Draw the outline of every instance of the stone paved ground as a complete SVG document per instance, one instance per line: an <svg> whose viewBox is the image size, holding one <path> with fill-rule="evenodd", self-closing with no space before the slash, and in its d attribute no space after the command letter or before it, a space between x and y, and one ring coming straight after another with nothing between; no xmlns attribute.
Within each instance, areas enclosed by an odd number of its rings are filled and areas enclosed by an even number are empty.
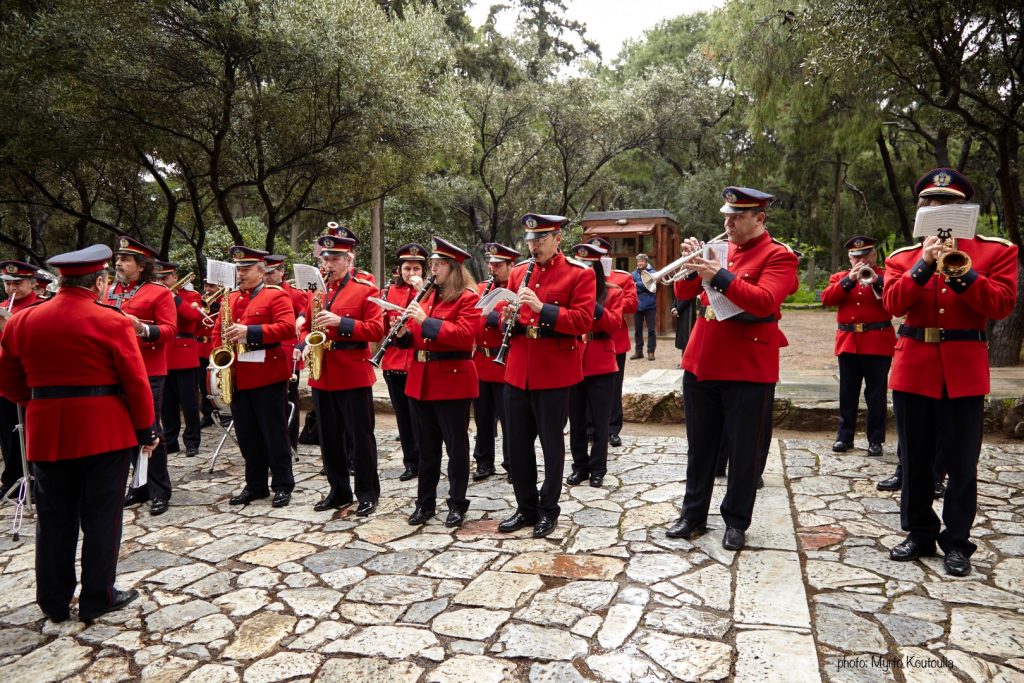
<svg viewBox="0 0 1024 683"><path fill-rule="evenodd" d="M53 681L392 681L581 681L741 680L745 681L1024 680L1024 446L985 446L975 574L953 580L941 571L941 559L901 565L885 560L884 549L900 538L896 498L874 491L872 480L891 470L892 453L881 462L856 453L835 457L822 441L785 440L774 445L746 549L736 554L720 548L721 518L710 519L711 532L693 542L666 540L663 526L675 517L683 489L686 446L682 437L624 436L602 490L579 486L565 491L562 522L550 538L533 541L525 530L510 536L496 534L496 523L512 510L512 488L502 478L471 485L470 521L457 533L442 527L443 514L422 528L407 526L415 482L399 483L400 459L395 431L379 430L383 495L378 512L366 519L311 510L325 488L314 449L303 447L292 506L275 510L264 500L242 509L228 507L227 497L240 487L241 461L236 448L227 448L212 476L204 471L210 449L194 460L172 455L172 476L178 482L169 514L152 519L145 509L126 513L119 585L140 589L142 598L88 627L76 620L50 625L35 605L31 522L18 544L6 533L0 543L0 667L5 683ZM921 668L883 668L908 654ZM9 528L11 507L0 510L0 523Z"/></svg>

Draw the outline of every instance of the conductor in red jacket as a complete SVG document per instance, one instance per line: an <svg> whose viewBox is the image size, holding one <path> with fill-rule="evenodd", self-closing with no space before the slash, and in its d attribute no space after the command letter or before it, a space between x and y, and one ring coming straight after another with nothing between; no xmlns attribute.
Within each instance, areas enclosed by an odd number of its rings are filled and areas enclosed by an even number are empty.
<svg viewBox="0 0 1024 683"><path fill-rule="evenodd" d="M97 245L54 257L47 263L60 271L60 289L51 302L24 310L10 320L0 341L0 395L26 406L26 452L35 477L37 510L36 553L36 600L45 615L53 622L67 621L76 584L76 552L80 528L82 533L79 617L86 623L139 597L136 590L121 591L114 586L122 526L124 484L132 458L140 443L147 457L155 444L153 398L132 320L113 308L100 303L107 291L107 268L113 253L104 245Z"/></svg>
<svg viewBox="0 0 1024 683"><path fill-rule="evenodd" d="M435 280L434 286L421 302L414 301L409 305L410 321L398 343L414 348L406 387L417 428L420 457L416 506L408 521L414 525L423 524L435 514L436 491L440 476L442 442L448 455L448 514L444 526L455 529L463 524L469 505L467 494L469 475L468 425L470 405L479 392L476 368L473 362L473 349L480 320L480 311L474 307L479 300L472 277L464 264L470 253L435 235L430 260L431 275Z"/></svg>
<svg viewBox="0 0 1024 683"><path fill-rule="evenodd" d="M866 236L854 236L845 245L852 268L833 274L821 297L823 306L837 306L838 328L835 337L835 354L838 358L840 377L840 420L835 442L832 447L833 452L845 452L853 447L860 392L863 383L867 414L868 456L880 456L885 439L887 410L887 381L895 343L895 335L890 316L882 304L883 270L877 264L876 239Z"/></svg>
<svg viewBox="0 0 1024 683"><path fill-rule="evenodd" d="M567 217L527 213L523 219L526 240L532 259L513 268L508 288L518 294L518 302L506 307L505 321L511 324L511 342L506 365L506 415L508 420L510 472L517 501L517 512L499 524L498 532L509 533L527 526L533 526L533 537L540 538L549 535L557 524L565 456L564 429L568 416L570 388L582 382L583 335L590 331L594 313L596 291L593 271L580 262L565 257L561 251L562 228L568 223ZM535 442L539 439L543 454L545 471L543 482L538 492Z"/></svg>
<svg viewBox="0 0 1024 683"><path fill-rule="evenodd" d="M977 547L969 538L977 507L977 465L982 441L984 398L990 387L986 322L1005 318L1012 310L1018 293L1018 247L1006 240L978 235L971 239L944 240L935 236L925 237L922 243L894 251L887 260L883 302L890 315L906 317L898 332L890 383L902 456L901 526L909 536L889 551L891 560L906 561L935 554L936 542L943 551L946 573L962 577L971 571L970 557ZM968 179L954 169L940 168L928 172L914 185L919 208L969 202L975 193ZM944 530L932 507L934 484L933 459L940 447L949 478L943 508Z"/></svg>
<svg viewBox="0 0 1024 683"><path fill-rule="evenodd" d="M184 429L182 436L187 457L193 457L198 454L201 441L198 395L196 389L199 364L196 336L207 329L202 326L201 298L197 292L181 288L172 292L177 314L177 331L175 339L165 344L168 372L162 404L162 420L167 453L179 452L178 437L184 416ZM178 264L158 260L156 275L170 290L178 281Z"/></svg>
<svg viewBox="0 0 1024 683"><path fill-rule="evenodd" d="M726 203L721 208L728 240L724 261L698 256L690 260L691 276L675 282L675 299L692 299L702 290L698 320L682 358L684 403L689 450L686 490L680 519L667 531L670 538L691 538L705 531L719 448L728 449L728 487L720 508L726 527L722 547L737 551L745 544L745 531L750 525L770 422L775 385L779 377L779 349L786 341L778 326L783 299L798 289L797 258L791 248L772 239L765 226L771 195L754 189L728 186L722 193ZM719 308L737 307L739 311L720 320L711 304L711 297L721 297ZM701 249L697 239L690 237L682 246L684 255Z"/></svg>
<svg viewBox="0 0 1024 683"><path fill-rule="evenodd" d="M382 309L368 299L377 295L376 286L351 274L351 249L354 241L345 237L322 236L318 241L323 270L326 274L327 292L314 294L307 310L301 333L303 338L313 329L325 332L326 340L321 347L322 360L320 378L309 380L317 413L321 452L330 489L326 497L314 506L315 511L338 509L353 503L353 488L349 479L350 463L355 475L355 497L359 500L356 515L367 516L375 510L380 494L372 387L376 378L370 359L369 343L379 340L383 335ZM314 351L306 345L305 353Z"/></svg>
<svg viewBox="0 0 1024 683"><path fill-rule="evenodd" d="M231 367L234 390L231 410L240 449L245 461L245 487L228 501L232 505L245 505L255 500L269 497L267 478L270 472L270 487L274 492L272 507L288 506L294 486L290 447L287 434L287 384L291 377L291 360L281 344L295 336L295 319L292 301L281 288L264 283L265 261L267 252L242 246L232 246L228 253L237 267L237 289L229 294L227 310L221 309L213 338L213 347L230 346L236 353ZM221 334L228 315L226 334Z"/></svg>

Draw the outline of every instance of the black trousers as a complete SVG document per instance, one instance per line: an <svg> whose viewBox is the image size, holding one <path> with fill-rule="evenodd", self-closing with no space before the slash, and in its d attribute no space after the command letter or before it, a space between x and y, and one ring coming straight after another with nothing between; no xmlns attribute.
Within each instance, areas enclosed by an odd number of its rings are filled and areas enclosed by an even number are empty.
<svg viewBox="0 0 1024 683"><path fill-rule="evenodd" d="M163 432L168 446L177 445L182 423L181 416L184 415L184 431L182 439L186 448L199 448L201 440L201 433L199 425L199 415L198 396L196 392L196 378L197 368L169 370L164 389L162 409Z"/></svg>
<svg viewBox="0 0 1024 683"><path fill-rule="evenodd" d="M616 354L616 361L618 369L614 376L613 385L611 390L612 394L612 406L609 424L609 434L620 434L623 422L622 396L625 366L626 362L626 352L620 354Z"/></svg>
<svg viewBox="0 0 1024 683"><path fill-rule="evenodd" d="M616 373L609 373L600 375L585 376L582 382L570 388L569 401L570 447L573 471L592 476L604 476L607 472L607 461L609 430L609 418L614 400L613 390ZM593 444L588 453L587 426L588 412L593 418Z"/></svg>
<svg viewBox="0 0 1024 683"><path fill-rule="evenodd" d="M531 518L540 514L557 517L560 512L558 501L561 494L565 455L565 447L563 433L567 421L569 404L569 387L539 390L523 390L507 384L505 391L505 399L509 433L509 459L510 473L519 511ZM535 442L539 438L546 472L539 493L537 489L538 472Z"/></svg>
<svg viewBox="0 0 1024 683"><path fill-rule="evenodd" d="M652 353L655 351L657 338L655 329L656 313L656 309L654 308L644 311L637 311L634 315L634 332L635 352L642 354L644 346L643 342L644 328L646 326L648 335L647 352Z"/></svg>
<svg viewBox="0 0 1024 683"><path fill-rule="evenodd" d="M767 459L770 449L773 431L773 410L776 385L770 384L769 409L764 415L764 421L760 435L760 442L758 452L760 457L759 476L763 474L766 467ZM716 476L722 476L726 474L729 460L729 442L723 437L718 454L716 472Z"/></svg>
<svg viewBox="0 0 1024 683"><path fill-rule="evenodd" d="M206 384L207 370L209 366L209 361L208 357L199 357L199 367L197 370L196 379L200 401L200 410L202 417L212 419L213 410L214 408L212 403L207 397L207 389Z"/></svg>
<svg viewBox="0 0 1024 683"><path fill-rule="evenodd" d="M234 420L234 429L245 463L245 486L253 493L264 495L268 492L267 478L269 469L270 477L270 488L276 492L282 491L291 492L294 487L291 453L286 433L287 409L286 403L287 391L287 380L251 389L235 390L231 405L231 414Z"/></svg>
<svg viewBox="0 0 1024 683"><path fill-rule="evenodd" d="M420 452L418 445L417 428L411 413L410 400L405 393L407 378L407 373L403 371L387 370L383 374L396 419L403 455L403 464L406 468L416 472L419 466Z"/></svg>
<svg viewBox="0 0 1024 683"><path fill-rule="evenodd" d="M49 616L57 618L67 616L76 584L75 560L80 528L82 533L80 614L96 613L112 603L116 568L121 538L125 481L135 449L124 449L65 461L32 463L35 480L37 515L37 529L35 566L38 604Z"/></svg>
<svg viewBox="0 0 1024 683"><path fill-rule="evenodd" d="M431 511L436 508L437 487L440 479L442 442L448 455L448 469L449 491L447 503L449 509L464 512L470 507L467 495L469 476L469 453L468 430L471 399L437 400L426 401L409 399L419 436L420 458L418 473L417 505Z"/></svg>
<svg viewBox="0 0 1024 683"><path fill-rule="evenodd" d="M505 383L479 381L479 397L473 401L476 439L473 455L478 467L486 466L493 467L495 463L495 446L498 422L502 424L502 468L508 472L508 431L505 417L504 394Z"/></svg>
<svg viewBox="0 0 1024 683"><path fill-rule="evenodd" d="M775 384L734 381L699 381L691 372L685 372L683 380L684 407L689 450L686 487L682 517L701 523L706 520L710 504L719 449L724 447L729 459L727 489L720 510L726 526L743 530L749 529L755 500L757 481L763 466L762 452L766 443L765 424L770 418Z"/></svg>
<svg viewBox="0 0 1024 683"><path fill-rule="evenodd" d="M355 497L361 502L376 502L380 495L380 486L377 461L377 446L374 433L375 417L371 386L338 391L312 390L314 405L316 410L321 452L327 478L333 492L348 498L353 492L349 476L349 462L354 465L354 489Z"/></svg>
<svg viewBox="0 0 1024 683"><path fill-rule="evenodd" d="M867 408L867 435L869 443L884 443L886 434L887 407L886 403L888 375L892 358L887 356L862 354L842 353L838 358L840 377L839 409L840 417L836 440L846 442L853 442L856 429L858 406L862 383L864 387L864 395Z"/></svg>
<svg viewBox="0 0 1024 683"><path fill-rule="evenodd" d="M292 449L297 451L300 427L299 390L299 381L288 381L287 401L292 403L294 410L290 412L290 417L288 424L288 432L289 442ZM289 415L289 409L286 403L286 415Z"/></svg>
<svg viewBox="0 0 1024 683"><path fill-rule="evenodd" d="M11 486L22 477L22 472L20 438L16 429L18 425L18 415L17 404L0 396L0 450L3 458L4 470L0 478L0 483L4 486Z"/></svg>
<svg viewBox="0 0 1024 683"><path fill-rule="evenodd" d="M152 429L161 441L150 456L147 468L147 480L145 497L149 499L161 498L169 500L171 496L172 486L167 467L167 444L163 433L161 420L163 399L166 376L149 376L149 381L154 401L155 422ZM133 457L132 465L133 469L136 463Z"/></svg>
<svg viewBox="0 0 1024 683"><path fill-rule="evenodd" d="M968 538L977 511L977 464L982 444L984 396L936 399L905 392L893 391L893 403L902 454L903 480L901 491L901 525L912 540L927 547L937 542L943 551L959 550L970 556L977 548ZM933 493L935 480L934 457L940 445L948 479L942 514L945 529L940 532L940 522L933 509Z"/></svg>

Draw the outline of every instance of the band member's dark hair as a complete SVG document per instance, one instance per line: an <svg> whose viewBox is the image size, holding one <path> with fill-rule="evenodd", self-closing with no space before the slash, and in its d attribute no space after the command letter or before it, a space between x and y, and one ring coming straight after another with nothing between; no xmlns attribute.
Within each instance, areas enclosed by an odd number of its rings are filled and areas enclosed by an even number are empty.
<svg viewBox="0 0 1024 683"><path fill-rule="evenodd" d="M597 298L597 303L604 305L607 293L606 280L603 268L601 262L595 262L593 269L595 273L596 290Z"/></svg>

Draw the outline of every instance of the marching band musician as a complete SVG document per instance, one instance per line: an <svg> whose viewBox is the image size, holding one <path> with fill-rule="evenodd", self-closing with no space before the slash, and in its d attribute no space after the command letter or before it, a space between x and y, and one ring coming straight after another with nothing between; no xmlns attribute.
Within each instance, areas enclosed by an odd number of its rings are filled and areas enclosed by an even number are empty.
<svg viewBox="0 0 1024 683"><path fill-rule="evenodd" d="M435 514L437 490L440 476L443 443L448 456L449 495L447 499L448 513L444 526L451 528L461 527L470 503L466 496L469 478L468 422L471 401L478 396L479 386L472 354L481 317L475 306L479 299L472 277L463 263L471 254L439 237L434 237L429 265L436 284L421 302L414 301L407 307L410 315L407 328L399 332L398 343L413 347L413 354L406 386L416 424L420 454L416 507L407 522L412 525L423 525Z"/></svg>
<svg viewBox="0 0 1024 683"><path fill-rule="evenodd" d="M867 409L868 456L881 456L885 439L887 412L887 380L895 342L895 335L889 314L885 311L881 300L884 271L877 265L876 240L866 236L854 236L845 243L851 268L834 274L821 296L822 306L837 306L838 329L836 333L835 349L840 371L840 420L833 452L842 453L852 448L862 381Z"/></svg>
<svg viewBox="0 0 1024 683"><path fill-rule="evenodd" d="M47 270L38 269L35 273L34 277L33 292L42 300L46 300L51 299L54 293L51 289L51 285L55 287L55 281Z"/></svg>
<svg viewBox="0 0 1024 683"><path fill-rule="evenodd" d="M200 423L200 429L214 425L213 414L214 407L207 394L206 378L209 365L209 357L213 349L212 339L213 325L219 311L221 300L216 295L220 289L217 285L204 280L201 301L203 309L206 315L197 328L196 341L196 349L198 360L197 390L200 397L200 411L202 415Z"/></svg>
<svg viewBox="0 0 1024 683"><path fill-rule="evenodd" d="M0 304L4 311L0 315L0 339L7 322L12 314L46 300L35 292L34 286L37 269L29 264L17 261L2 261L0 265L0 277L3 281L7 299ZM23 475L20 453L20 441L17 430L19 422L17 407L15 403L0 396L0 448L3 458L4 470L0 478L0 500L6 495Z"/></svg>
<svg viewBox="0 0 1024 683"><path fill-rule="evenodd" d="M474 481L484 480L495 473L495 452L496 426L499 421L502 426L502 468L508 473L508 431L504 413L504 367L494 362L503 338L499 309L493 311L483 320L478 333L476 350L474 360L479 380L479 395L474 404L474 417L476 428L476 440L473 457L476 462L476 471L473 476ZM495 287L506 287L513 264L520 256L518 251L497 243L484 244L491 281L480 283L477 289L482 296Z"/></svg>
<svg viewBox="0 0 1024 683"><path fill-rule="evenodd" d="M202 327L201 298L198 293L182 288L172 292L177 314L177 331L175 339L166 344L168 375L165 383L161 415L166 453L179 452L178 439L183 414L185 426L182 436L187 458L198 455L201 437L196 375L199 365L196 348L196 332ZM156 277L170 289L178 282L178 264L164 261L157 261Z"/></svg>
<svg viewBox="0 0 1024 683"><path fill-rule="evenodd" d="M943 551L946 573L963 577L972 571L970 558L977 547L969 538L977 507L977 467L982 441L984 398L991 388L985 328L988 320L1001 320L1012 311L1017 295L1018 247L1007 240L978 235L970 239L955 239L952 244L936 236L927 237L919 244L894 251L887 259L883 303L892 316L907 316L899 328L890 380L902 459L901 526L909 536L890 550L891 560L908 561L935 554L936 542ZM919 208L965 203L972 199L975 191L966 177L954 169L940 168L928 172L914 184ZM944 531L932 507L934 485L933 459L940 448L948 478L943 509ZM950 265L955 257L965 257L959 268Z"/></svg>
<svg viewBox="0 0 1024 683"><path fill-rule="evenodd" d="M704 284L743 311L725 320L717 320L706 290L701 296L701 312L682 359L686 430L689 447L686 489L680 519L666 532L668 537L690 539L705 532L720 447L729 450L727 490L720 509L726 526L722 544L729 551L742 549L751 519L770 423L775 386L779 377L779 349L786 341L778 326L783 299L798 289L797 258L792 249L772 239L765 226L771 195L750 188L728 187L722 192L726 203L721 207L728 241L728 260L724 263L696 256L690 260L691 275L675 282L675 299L694 298ZM683 243L684 255L700 250L701 244L692 236Z"/></svg>
<svg viewBox="0 0 1024 683"><path fill-rule="evenodd" d="M356 248L359 243L359 239L351 229L346 226L331 222L328 225L325 235L335 237L344 237L352 240L350 275L357 277L372 284L375 283L374 275L368 271L356 267Z"/></svg>
<svg viewBox="0 0 1024 683"><path fill-rule="evenodd" d="M375 510L380 495L372 388L376 376L369 361L369 342L379 340L384 333L381 309L367 299L378 293L373 283L351 276L351 249L354 243L350 238L323 236L317 241L326 278L327 291L311 299L302 331L303 335L314 329L326 332L326 340L321 347L322 367L319 379L309 379L318 420L321 453L331 491L313 507L317 511L338 509L353 503L353 489L349 479L350 464L354 465L355 495L358 500L356 515L367 516ZM307 344L305 354L314 350ZM317 300L322 308L317 312Z"/></svg>
<svg viewBox="0 0 1024 683"><path fill-rule="evenodd" d="M622 395L626 357L631 348L631 337L628 327L627 317L636 313L638 308L638 296L637 287L630 272L614 268L606 277L606 281L621 288L623 294L622 321L618 329L613 332L617 368L612 393L613 402L609 430L609 444L618 448L622 444L620 434L623 424ZM612 245L608 240L600 237L595 237L590 240L590 244L597 246L611 253Z"/></svg>
<svg viewBox="0 0 1024 683"><path fill-rule="evenodd" d="M232 505L243 505L269 496L267 481L268 468L271 476L270 488L274 491L272 507L288 506L294 485L287 431L287 384L291 377L291 361L281 344L295 336L295 321L292 301L280 287L264 284L265 258L268 252L237 245L230 248L229 255L237 267L238 288L229 294L227 310L222 307L213 336L214 349L224 344L234 346L236 355L231 366L234 384L231 412L239 446L245 462L245 487L228 501ZM227 334L221 335L227 321Z"/></svg>
<svg viewBox="0 0 1024 683"><path fill-rule="evenodd" d="M621 288L606 281L600 259L607 254L606 250L593 244L581 244L574 248L576 259L586 264L594 271L596 300L592 328L587 334L583 355L583 381L571 388L569 399L570 445L573 461L571 473L565 483L575 485L589 479L590 487L599 488L607 471L607 456L611 413L614 400L614 386L617 370L614 335L621 327L624 295ZM592 419L593 445L588 454L587 421L588 413Z"/></svg>
<svg viewBox="0 0 1024 683"><path fill-rule="evenodd" d="M149 455L156 443L154 404L142 353L135 337L134 322L111 307L100 304L107 291L106 269L113 253L106 245L95 245L82 250L53 257L47 262L60 271L60 289L49 304L29 308L11 319L0 341L0 394L13 401L27 404L27 460L32 463L37 504L36 561L37 602L48 619L61 623L70 617L70 604L76 585L76 553L80 528L83 534L79 618L87 623L138 598L136 590L121 591L114 586L122 526L124 486L133 454L141 443L143 453Z"/></svg>
<svg viewBox="0 0 1024 683"><path fill-rule="evenodd" d="M150 500L150 514L157 516L167 512L172 488L167 466L167 453L163 438L161 421L163 393L167 375L167 357L165 345L175 339L177 331L177 314L173 296L167 288L155 280L155 268L156 252L145 244L127 236L118 238L115 251L117 283L108 290L106 303L113 305L127 315L136 333L151 387L156 419L153 428L160 441L149 458L147 484L143 487L130 489L124 499L124 505L129 506Z"/></svg>
<svg viewBox="0 0 1024 683"><path fill-rule="evenodd" d="M295 372L288 388L288 400L296 407L288 426L289 440L292 450L297 452L298 445L300 416L298 408L299 404L298 381L297 377L303 368L301 355L297 348L299 331L301 327L300 318L304 317L309 301L308 293L296 288L285 279L285 266L286 256L278 254L269 254L266 258L266 271L264 278L265 284L278 286L282 288L292 301L296 320L296 336L289 340L282 343L282 347L292 361Z"/></svg>
<svg viewBox="0 0 1024 683"><path fill-rule="evenodd" d="M405 392L409 368L413 353L411 348L403 348L393 343L385 352L381 366L396 420L402 449L404 470L399 477L399 481L408 481L418 476L419 466L419 449L417 443L416 427L412 417L410 400ZM384 299L405 309L412 302L423 279L427 250L419 243L410 243L398 248L397 255L399 266L399 279L386 288L386 295L382 293ZM389 330L401 313L389 311L385 313L384 328Z"/></svg>
<svg viewBox="0 0 1024 683"><path fill-rule="evenodd" d="M499 532L508 533L533 525L533 537L540 538L549 535L557 524L565 456L564 429L568 416L570 387L583 381L581 336L590 331L595 305L594 272L579 262L565 257L560 250L562 230L569 220L561 216L528 214L523 217L526 239L533 261L517 265L510 275L508 288L518 294L518 315L510 321L514 324L505 376L507 385L505 391L510 471L517 501L517 511L498 525ZM535 443L539 436L545 465L545 478L538 494ZM533 266L528 283L524 284L525 274ZM513 302L505 310L511 312L517 310Z"/></svg>

